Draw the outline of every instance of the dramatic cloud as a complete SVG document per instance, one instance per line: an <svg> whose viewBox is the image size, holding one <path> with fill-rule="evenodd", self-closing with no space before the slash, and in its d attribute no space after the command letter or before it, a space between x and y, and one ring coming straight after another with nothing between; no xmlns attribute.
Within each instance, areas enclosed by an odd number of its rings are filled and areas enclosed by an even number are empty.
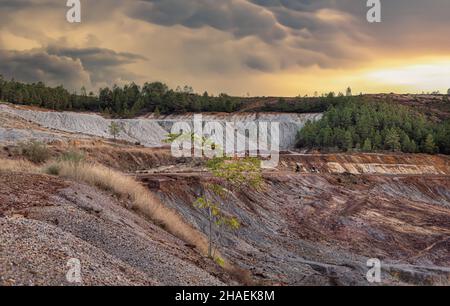
<svg viewBox="0 0 450 306"><path fill-rule="evenodd" d="M29 51L20 51L0 50L0 74L8 78L13 78L27 82L44 81L53 85L58 85L63 84L72 89L78 89L82 86L93 88L103 85L109 85L115 83L131 82L137 75L122 68L122 65L129 64L145 59L144 57L130 53L119 53L108 49L92 48L87 48L83 49L55 47L54 46L43 49L33 49Z"/></svg>
<svg viewBox="0 0 450 306"><path fill-rule="evenodd" d="M148 0L146 1L136 1L136 4L132 5L129 11L131 17L138 18L153 23L166 26L181 25L191 28L197 28L208 26L218 30L230 32L238 38L255 35L266 41L276 41L284 38L288 35L283 28L279 25L274 17L270 12L247 1L243 0L238 1L234 0L223 0L219 2L208 0L183 0L185 1L171 0L162 1L154 0Z"/></svg>
<svg viewBox="0 0 450 306"><path fill-rule="evenodd" d="M335 91L337 87L358 84L360 91L408 89L364 82L362 78L368 70L387 69L394 65L416 64L450 57L450 40L446 39L450 25L450 0L410 0L382 1L382 23L372 25L366 21L366 0L126 0L82 0L82 24L69 24L65 19L65 0L0 0L0 73L29 81L41 80L51 83L63 83L69 87L77 88L82 84L93 89L116 83L162 80L172 86L189 84L199 91L206 90L217 93L224 91L239 95L249 91L254 94L295 94L328 88Z"/></svg>
<svg viewBox="0 0 450 306"><path fill-rule="evenodd" d="M63 84L72 88L80 88L85 84L90 84L90 76L84 69L80 60L76 60L66 57L50 55L44 51L29 51L25 52L0 50L0 72L5 78L13 78L28 82L45 81L54 86Z"/></svg>
<svg viewBox="0 0 450 306"><path fill-rule="evenodd" d="M309 65L335 66L345 54L338 45L337 38L342 39L343 42L360 42L364 41L364 36L357 34L358 24L352 16L346 13L323 6L335 1L313 1L315 5L310 4L311 1L268 1L224 0L219 2L208 0L186 0L182 1L172 0L148 0L144 1L137 1L127 10L129 17L164 26L172 26L179 25L192 29L208 27L231 34L237 39L256 36L271 47L282 46L289 55L294 56L288 64L278 56L278 65L272 65L265 63L259 58L256 64L256 58L242 58L243 65L257 69L264 66L264 70L271 70L279 67L297 65ZM312 56L309 52L315 52L317 56ZM322 7L316 4L322 2Z"/></svg>
<svg viewBox="0 0 450 306"><path fill-rule="evenodd" d="M132 80L136 75L123 69L121 66L134 63L138 61L146 60L146 58L142 56L127 52L117 52L108 49L94 48L85 48L81 49L73 48L66 48L54 46L47 48L46 52L50 55L54 55L60 58L63 57L69 58L75 61L80 61L83 67L90 75L91 80L93 84L105 82L106 83L110 83L120 78Z"/></svg>

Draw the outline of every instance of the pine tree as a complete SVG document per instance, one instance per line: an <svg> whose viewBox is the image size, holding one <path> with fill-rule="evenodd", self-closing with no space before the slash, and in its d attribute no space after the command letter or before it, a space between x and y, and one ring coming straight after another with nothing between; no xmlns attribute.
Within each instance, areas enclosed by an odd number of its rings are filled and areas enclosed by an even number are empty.
<svg viewBox="0 0 450 306"><path fill-rule="evenodd" d="M350 131L346 131L344 137L344 147L345 147L347 151L351 151L353 148L353 140L352 133Z"/></svg>
<svg viewBox="0 0 450 306"><path fill-rule="evenodd" d="M155 112L153 112L155 117L159 117L161 114L158 106L157 106L154 111Z"/></svg>
<svg viewBox="0 0 450 306"><path fill-rule="evenodd" d="M373 146L372 146L374 150L381 149L382 149L382 137L379 131L376 131L375 134L374 139Z"/></svg>
<svg viewBox="0 0 450 306"><path fill-rule="evenodd" d="M430 134L428 134L425 141L423 150L424 150L425 153L434 154L436 151L436 147L433 136Z"/></svg>
<svg viewBox="0 0 450 306"><path fill-rule="evenodd" d="M412 146L411 141L407 134L403 134L401 142L402 151L405 152L410 153L414 153L413 149L412 151Z"/></svg>
<svg viewBox="0 0 450 306"><path fill-rule="evenodd" d="M413 140L411 140L411 153L417 153L418 151L416 142Z"/></svg>
<svg viewBox="0 0 450 306"><path fill-rule="evenodd" d="M401 150L401 147L400 138L397 132L393 127L392 129L388 130L385 140L385 143L386 149L396 152Z"/></svg>
<svg viewBox="0 0 450 306"><path fill-rule="evenodd" d="M372 150L372 143L370 139L368 138L367 138L364 143L362 150L365 152L371 152Z"/></svg>
<svg viewBox="0 0 450 306"><path fill-rule="evenodd" d="M109 127L109 133L113 136L114 140L115 142L117 138L120 134L122 130L123 132L123 126L113 121L112 121Z"/></svg>

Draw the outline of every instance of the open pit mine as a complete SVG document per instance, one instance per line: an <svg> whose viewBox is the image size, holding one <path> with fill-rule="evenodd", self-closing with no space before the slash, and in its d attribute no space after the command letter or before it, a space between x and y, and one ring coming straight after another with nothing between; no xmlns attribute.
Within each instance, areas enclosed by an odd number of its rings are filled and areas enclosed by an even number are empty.
<svg viewBox="0 0 450 306"><path fill-rule="evenodd" d="M450 158L443 155L380 153L329 154L309 153L295 148L296 134L307 121L321 119L321 113L301 114L262 113L204 114L204 120L222 122L280 122L280 160L277 168L263 170L263 188L232 191L223 206L225 213L238 217L242 226L236 231L223 231L217 239L221 255L226 265L211 260L203 253L209 225L200 210L192 205L202 189L215 180L206 170L203 159L173 157L167 144L163 142L175 122L191 122L192 115L147 116L126 120L107 119L97 114L52 111L0 104L0 158L3 165L0 171L0 285L71 285L67 275L67 261L76 258L82 266L82 285L450 285ZM31 140L43 142L48 146L49 158L57 161L61 153L76 149L82 151L92 173L97 164L112 177L120 177L123 188L116 192L84 175L74 177L44 173L42 165L25 162L17 152L22 144ZM367 278L372 258L380 262L381 273L379 282ZM114 141L108 130L113 120L123 126L123 130ZM137 205L143 194L156 210ZM135 193L128 193L123 186L136 181Z"/></svg>

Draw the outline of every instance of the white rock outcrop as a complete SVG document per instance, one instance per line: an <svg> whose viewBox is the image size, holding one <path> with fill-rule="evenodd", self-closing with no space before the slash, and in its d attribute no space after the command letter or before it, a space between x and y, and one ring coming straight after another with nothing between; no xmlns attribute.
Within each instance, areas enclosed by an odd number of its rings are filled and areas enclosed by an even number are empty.
<svg viewBox="0 0 450 306"><path fill-rule="evenodd" d="M38 124L46 128L75 133L107 138L111 138L109 131L109 127L112 121L116 122L123 126L123 130L118 137L118 139L132 142L138 142L147 147L158 147L162 145L175 122L188 122L192 127L193 115L175 115L155 118L150 116L133 119L122 119L116 120L106 119L96 114L69 112L52 112L28 110L12 107L5 105L0 105L0 112L6 112ZM202 118L204 122L217 122L224 126L226 122L233 122L242 128L237 131L245 130L245 126L254 123L266 122L271 123L275 122L279 123L280 131L280 150L286 150L294 147L297 133L304 125L309 120L317 120L321 118L322 114L295 114L273 113L236 113L234 114L203 114ZM227 139L232 136L226 135Z"/></svg>

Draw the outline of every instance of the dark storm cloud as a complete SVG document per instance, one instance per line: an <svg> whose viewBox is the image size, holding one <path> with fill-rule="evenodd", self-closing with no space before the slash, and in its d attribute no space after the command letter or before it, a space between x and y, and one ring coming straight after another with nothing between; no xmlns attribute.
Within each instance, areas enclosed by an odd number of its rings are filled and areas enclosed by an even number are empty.
<svg viewBox="0 0 450 306"><path fill-rule="evenodd" d="M275 68L273 63L272 63L268 60L258 56L250 55L244 61L245 65L251 69L263 72L269 72L274 70Z"/></svg>
<svg viewBox="0 0 450 306"><path fill-rule="evenodd" d="M282 67L296 66L314 58L320 60L316 62L308 62L306 66L317 65L328 67L339 65L341 61L340 54L347 54L335 46L337 37L355 43L362 43L365 38L352 32L358 31L358 23L350 14L333 10L335 1L329 0L301 1L289 0L224 0L220 1L212 0L147 0L133 2L127 12L130 17L164 26L180 25L192 29L208 27L231 34L237 39L245 37L255 37L269 45L281 46L290 59L282 58L277 54L273 54L263 61L259 58L245 55L240 59L244 67L265 71L275 71ZM339 21L328 18L326 14L340 17ZM320 14L321 9L328 9ZM346 3L350 0L342 0Z"/></svg>
<svg viewBox="0 0 450 306"><path fill-rule="evenodd" d="M335 1L329 0L255 0L251 1L243 0L224 0L220 1L212 0L140 0L133 3L129 12L130 16L153 23L166 26L181 25L190 28L209 26L216 29L229 32L239 37L253 35L266 39L277 40L288 36L290 28L294 30L304 28L313 30L326 23L310 13L322 9L331 9L336 8ZM341 0L348 4L350 0ZM299 16L299 12L306 13ZM360 0L358 6L362 7Z"/></svg>
<svg viewBox="0 0 450 306"><path fill-rule="evenodd" d="M67 86L73 89L79 89L82 85L90 87L96 87L98 83L112 83L119 79L127 79L131 80L137 76L121 68L123 65L134 63L145 58L136 54L116 52L108 49L94 48L65 48L53 46L44 49L27 51L14 51L0 50L0 73L7 77L13 77L17 79L29 82L33 82L38 80L46 82L53 85L63 83Z"/></svg>
<svg viewBox="0 0 450 306"><path fill-rule="evenodd" d="M256 6L247 1L242 0L238 1L228 0L215 1L207 0L185 0L181 1L175 0L147 0L145 1L136 1L136 3L132 4L128 12L131 17L140 19L148 22L166 26L181 25L192 29L208 26L218 30L228 32L239 38L247 36L255 35L266 41L275 41L286 37L287 33L276 21L273 15L269 12L261 7Z"/></svg>
<svg viewBox="0 0 450 306"><path fill-rule="evenodd" d="M84 84L89 83L89 75L84 69L80 61L48 54L43 50L21 51L16 51L0 50L0 74L7 78L14 78L21 81L29 82L44 81L52 86L63 84L72 88L79 88Z"/></svg>
<svg viewBox="0 0 450 306"><path fill-rule="evenodd" d="M131 63L135 62L139 60L145 60L146 58L142 56L135 54L127 52L116 52L112 50L101 48L82 48L82 49L51 46L47 48L47 53L60 56L65 56L69 57L73 59L80 59L85 67L89 69L95 69L107 66L117 66Z"/></svg>
<svg viewBox="0 0 450 306"><path fill-rule="evenodd" d="M0 0L0 11L11 10L15 10L25 8L32 8L39 7L43 8L53 6L58 3L56 0ZM62 5L66 5L64 0Z"/></svg>
<svg viewBox="0 0 450 306"><path fill-rule="evenodd" d="M82 64L84 68L90 75L91 80L94 84L100 82L112 82L117 78L131 77L134 75L126 72L121 67L121 66L134 63L146 59L145 57L135 54L127 52L116 52L112 50L101 48L82 48L82 49L51 46L46 49L46 52L51 55L55 55L59 57L67 57L73 60L79 60Z"/></svg>
<svg viewBox="0 0 450 306"><path fill-rule="evenodd" d="M302 11L313 11L324 7L328 8L332 8L336 6L336 1L328 0L249 0L254 4L269 8L278 8L282 7L289 10ZM342 0L340 1L346 1Z"/></svg>
<svg viewBox="0 0 450 306"><path fill-rule="evenodd" d="M297 56L290 63L305 63L305 59L319 59L314 63L306 63L307 66L316 64L322 67L335 67L348 63L348 56L353 57L354 62L358 62L368 55L363 52L359 54L353 50L363 46L369 51L372 47L396 50L404 46L407 50L412 44L414 47L427 46L436 36L425 33L427 28L437 26L440 32L444 33L445 27L450 27L450 0L433 0L429 1L411 0L382 1L382 24L369 24L366 19L367 8L365 0L207 0L142 0L131 2L128 11L129 17L164 26L180 25L192 29L208 27L232 34L236 39L253 36L271 45L281 45L286 49L295 49L297 54L289 51L290 56ZM256 66L253 59L249 61L247 55L242 60L245 66ZM414 30L422 34L414 40L411 34ZM284 59L277 65L270 65L270 67L283 67L282 62L289 62ZM442 43L450 48L450 39ZM310 52L317 53L313 56ZM435 44L432 48L437 49Z"/></svg>
<svg viewBox="0 0 450 306"><path fill-rule="evenodd" d="M30 4L30 1L26 0L3 0L1 1L0 2L0 9L4 10L5 9L15 9L20 8L26 6Z"/></svg>

